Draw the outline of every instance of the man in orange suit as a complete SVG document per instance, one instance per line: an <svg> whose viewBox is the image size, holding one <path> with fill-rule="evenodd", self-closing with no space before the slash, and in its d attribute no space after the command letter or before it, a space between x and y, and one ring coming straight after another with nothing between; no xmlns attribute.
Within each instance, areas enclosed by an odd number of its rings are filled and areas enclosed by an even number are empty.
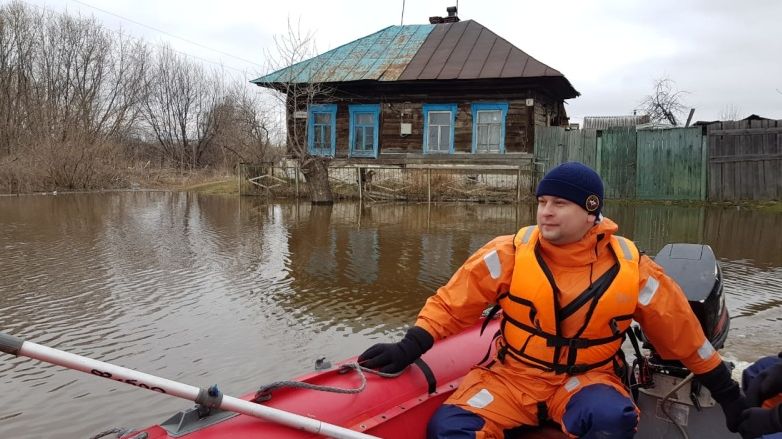
<svg viewBox="0 0 782 439"><path fill-rule="evenodd" d="M522 228L517 234L497 237L473 254L421 309L416 322L400 342L373 345L358 358L365 366L387 372L401 371L431 347L434 342L475 324L489 304L497 304L502 310L501 335L496 339L497 359L487 366L476 366L467 375L459 387L431 419L428 430L429 438L502 438L505 430L524 425L535 425L549 418L561 424L564 432L575 438L631 438L638 423L638 411L620 377L615 372L624 335L633 319L640 323L646 335L663 358L680 360L710 392L723 409L729 430L736 432L745 401L727 366L706 338L680 287L652 260L639 252L632 241L616 235L619 226L601 214L604 202L603 183L597 173L582 163L570 162L557 166L544 176L537 188L537 225Z"/></svg>

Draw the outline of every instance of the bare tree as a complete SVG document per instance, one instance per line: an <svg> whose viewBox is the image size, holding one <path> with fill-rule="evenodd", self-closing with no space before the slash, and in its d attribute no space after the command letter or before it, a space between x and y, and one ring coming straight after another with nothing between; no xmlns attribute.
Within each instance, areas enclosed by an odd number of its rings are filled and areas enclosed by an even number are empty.
<svg viewBox="0 0 782 439"><path fill-rule="evenodd" d="M720 113L719 117L721 121L734 121L740 118L741 111L740 107L739 107L734 104L728 104L723 107Z"/></svg>
<svg viewBox="0 0 782 439"><path fill-rule="evenodd" d="M35 88L33 74L35 68L36 50L43 20L40 14L34 14L32 10L21 2L14 2L0 6L0 152L10 156L20 151L21 144L26 143L30 127L29 112L33 107L32 95Z"/></svg>
<svg viewBox="0 0 782 439"><path fill-rule="evenodd" d="M278 77L266 85L278 92L275 96L285 108L286 120L286 140L287 154L296 160L308 183L311 202L317 204L333 204L333 197L328 176L328 170L330 158L311 154L308 147L307 134L307 119L294 117L297 112L307 112L309 105L320 102L327 102L333 93L325 83L319 82L315 74L319 67L313 59L317 53L313 34L309 32L302 32L300 25L293 26L289 19L286 34L275 37L275 53L266 53L269 64L269 71L278 73Z"/></svg>
<svg viewBox="0 0 782 439"><path fill-rule="evenodd" d="M655 80L654 89L652 94L648 95L641 101L640 106L650 117L653 122L667 122L674 126L678 126L680 118L688 107L682 101L684 95L689 93L685 91L678 90L674 81L669 78L660 78Z"/></svg>
<svg viewBox="0 0 782 439"><path fill-rule="evenodd" d="M238 82L230 86L227 92L216 105L212 115L214 135L213 143L216 147L211 152L211 160L221 160L224 167L235 164L237 161L257 163L277 160L279 155L272 144L269 122L260 100L260 95L251 91L247 84Z"/></svg>
<svg viewBox="0 0 782 439"><path fill-rule="evenodd" d="M101 26L95 19L37 10L21 2L13 2L0 7L0 153L15 164L16 169L24 169L32 175L43 171L45 175L33 177L58 187L77 188L94 187L102 171L114 167L110 163L116 155L106 149L115 139L125 136L135 123L141 89L140 78L146 64L146 49L144 43L132 41L123 35L115 36Z"/></svg>
<svg viewBox="0 0 782 439"><path fill-rule="evenodd" d="M144 84L148 92L144 100L143 117L148 127L152 132L161 151L161 157L167 159L175 166L195 168L199 166L201 157L210 145L214 135L212 110L220 98L222 90L222 82L217 72L207 72L202 65L189 61L185 56L178 54L169 46L163 44L155 55L156 62L154 67L148 70Z"/></svg>

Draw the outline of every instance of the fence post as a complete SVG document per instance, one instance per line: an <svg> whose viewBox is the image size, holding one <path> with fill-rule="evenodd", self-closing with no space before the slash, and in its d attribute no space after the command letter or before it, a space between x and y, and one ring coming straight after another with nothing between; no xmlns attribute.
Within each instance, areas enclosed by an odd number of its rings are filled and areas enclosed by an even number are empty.
<svg viewBox="0 0 782 439"><path fill-rule="evenodd" d="M708 135L701 134L701 159L702 169L701 171L700 200L703 201L707 200L709 198L708 189L708 173L709 169L708 148Z"/></svg>
<svg viewBox="0 0 782 439"><path fill-rule="evenodd" d="M603 179L602 172L602 133L599 132L595 135L597 136L596 141L596 157L595 170Z"/></svg>
<svg viewBox="0 0 782 439"><path fill-rule="evenodd" d="M521 180L522 168L521 164L518 165L517 178L517 188L516 204L520 203L521 199Z"/></svg>
<svg viewBox="0 0 782 439"><path fill-rule="evenodd" d="M361 173L361 168L362 167L358 166L354 169L356 169L358 186L359 198L360 203L361 203L363 198L362 187L363 185Z"/></svg>
<svg viewBox="0 0 782 439"><path fill-rule="evenodd" d="M427 195L428 203L431 203L431 168L427 168L427 189L428 197Z"/></svg>

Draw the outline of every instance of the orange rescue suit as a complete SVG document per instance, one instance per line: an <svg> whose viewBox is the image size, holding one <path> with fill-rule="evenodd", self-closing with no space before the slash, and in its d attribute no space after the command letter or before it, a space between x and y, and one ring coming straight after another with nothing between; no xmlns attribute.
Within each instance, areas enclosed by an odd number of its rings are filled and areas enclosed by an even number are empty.
<svg viewBox="0 0 782 439"><path fill-rule="evenodd" d="M539 238L535 228L524 228L517 234L497 237L475 252L434 295L429 298L419 314L415 325L426 330L437 340L460 331L476 323L485 309L493 304L501 303L507 313L517 321L563 338L581 339L615 337L611 321L615 320L616 327L621 333L630 323L630 316L641 325L645 335L664 359L679 360L694 373L699 374L710 371L721 363L721 359L708 342L680 287L648 256L639 255L633 242L613 235L619 228L610 218L604 218L577 242L558 247ZM567 351L564 340L545 342L541 336L529 336L529 344L525 339L527 331L505 324L505 335L499 340L517 352L527 342L527 354L545 362L567 364ZM617 351L619 338L608 343L578 349L575 364L593 364L604 360ZM618 266L618 272L593 311L591 302L581 306L574 306L580 295L592 285L597 284ZM530 308L514 301L514 297L535 302L536 311L530 317ZM527 358L523 364L529 367L547 370L551 368ZM525 360L521 355L508 355L517 360ZM530 231L527 244L522 242L525 234ZM557 343L560 356L556 357Z"/></svg>
<svg viewBox="0 0 782 439"><path fill-rule="evenodd" d="M515 266L529 269L513 271L509 292L500 296L498 303L503 310L501 355L510 354L522 362L534 367L571 375L584 372L609 363L620 349L626 331L629 327L638 301L639 289L639 254L634 244L622 237L612 236L608 237L609 247L616 261L604 274L590 283L589 287L575 297L565 306L559 303L561 293L549 268L541 256L538 244L539 231L535 225L520 230L515 237ZM563 333L562 323L569 319L578 320L575 334ZM577 312L586 309L584 316Z"/></svg>
<svg viewBox="0 0 782 439"><path fill-rule="evenodd" d="M502 437L505 429L521 425L536 425L541 417L540 402L545 402L551 419L561 423L569 400L587 386L600 384L609 386L629 399L628 391L616 374L611 360L619 348L622 333L630 323L630 316L642 326L645 335L664 359L677 359L697 375L708 372L721 364L721 359L708 341L679 286L651 259L638 253L634 244L623 238L613 237L619 226L605 217L578 242L556 246L539 237L535 227L524 228L518 234L497 237L475 252L434 295L428 298L415 323L438 340L475 324L488 306L499 303L504 309L503 333L495 342L506 354L504 360L473 368L446 403L477 414L487 421L476 437Z"/></svg>

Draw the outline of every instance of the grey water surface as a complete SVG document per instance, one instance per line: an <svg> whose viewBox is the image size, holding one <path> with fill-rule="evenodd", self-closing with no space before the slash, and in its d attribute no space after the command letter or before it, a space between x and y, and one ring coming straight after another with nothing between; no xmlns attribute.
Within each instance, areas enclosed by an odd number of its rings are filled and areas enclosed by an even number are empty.
<svg viewBox="0 0 782 439"><path fill-rule="evenodd" d="M0 330L38 343L197 386L219 385L225 393L238 396L253 391L258 385L310 372L317 358L340 360L357 354L374 342L400 338L424 302L472 252L496 235L514 233L519 227L535 222L533 205L460 204L375 204L341 203L325 207L299 203L172 192L117 192L113 193L0 197ZM620 223L622 233L653 255L667 242L691 242L711 244L722 265L733 327L723 354L740 364L782 350L782 215L732 208L608 204L605 214ZM86 438L110 427L145 427L193 404L175 398L34 361L1 354L0 359L0 438Z"/></svg>

